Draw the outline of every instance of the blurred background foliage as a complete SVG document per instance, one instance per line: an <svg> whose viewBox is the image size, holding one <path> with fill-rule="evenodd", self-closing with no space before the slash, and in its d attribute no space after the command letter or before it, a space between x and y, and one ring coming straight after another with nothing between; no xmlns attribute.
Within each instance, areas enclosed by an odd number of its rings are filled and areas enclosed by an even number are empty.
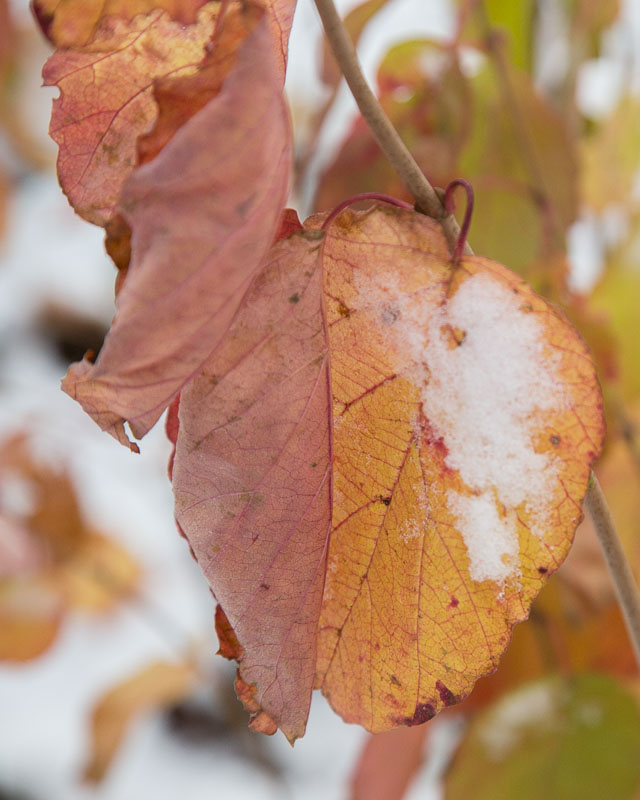
<svg viewBox="0 0 640 800"><path fill-rule="evenodd" d="M415 38L394 43L377 65L377 90L381 103L431 182L442 187L458 176L472 182L476 204L468 241L476 252L507 264L568 315L592 349L604 392L608 429L606 450L596 469L636 576L640 578L640 68L629 19L634 4L615 0L458 0L452 4L453 34L447 38ZM415 781L432 754L453 749L441 789L444 798L522 798L639 800L640 796L640 686L638 672L593 530L585 520L568 559L534 603L530 620L516 627L510 648L494 674L480 681L468 700L444 713L453 732L448 746L430 745L437 722L367 738L350 780L351 797L372 800L417 797ZM0 660L15 668L48 652L71 614L105 615L121 604L137 605L143 616L166 629L173 625L143 598L144 568L122 544L86 519L64 456L55 463L39 454L27 422L14 417L12 425L3 425L0 452ZM231 737L244 756L280 781L279 760L244 728L243 713L203 664L211 643L188 640L172 659L146 663L95 699L83 777L96 784L104 779L135 715L163 710L172 729L201 742ZM411 200L358 115L319 169L314 159L340 87L340 73L324 44L317 70L323 87L321 102L306 106L294 96L293 110L297 133L294 201L303 212L330 209L347 197L365 191L383 192ZM11 197L26 176L53 171L54 154L31 110L30 98L48 50L24 15L12 13L7 0L0 0L0 235L5 234ZM77 307L48 302L39 304L32 323L55 351L59 363L67 363L100 346L107 320ZM350 8L345 21L356 43L376 18L403 0L367 0ZM607 60L616 67L610 83L586 85L595 65Z"/></svg>

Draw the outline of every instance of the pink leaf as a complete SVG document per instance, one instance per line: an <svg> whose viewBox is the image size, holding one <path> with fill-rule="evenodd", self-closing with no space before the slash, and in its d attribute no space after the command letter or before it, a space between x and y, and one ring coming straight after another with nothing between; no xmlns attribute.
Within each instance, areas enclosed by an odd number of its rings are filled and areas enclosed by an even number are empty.
<svg viewBox="0 0 640 800"><path fill-rule="evenodd" d="M173 473L177 520L226 615L222 650L239 659L241 684L251 694L255 717L271 718L292 741L304 734L316 664L317 627L326 563L326 545L330 521L329 434L330 404L325 332L322 313L320 256L322 233L303 230L275 244L261 273L255 280L226 339L201 372L181 393L179 412L180 422Z"/></svg>
<svg viewBox="0 0 640 800"><path fill-rule="evenodd" d="M119 211L132 229L132 260L125 283L117 298L117 314L95 366L87 360L72 366L62 385L104 429L126 444L123 422L128 421L134 436L140 438L150 429L179 390L195 375L226 333L239 304L275 234L288 189L291 154L291 131L268 25L262 21L241 47L236 65L219 94L181 128L154 160L137 168L124 185Z"/></svg>

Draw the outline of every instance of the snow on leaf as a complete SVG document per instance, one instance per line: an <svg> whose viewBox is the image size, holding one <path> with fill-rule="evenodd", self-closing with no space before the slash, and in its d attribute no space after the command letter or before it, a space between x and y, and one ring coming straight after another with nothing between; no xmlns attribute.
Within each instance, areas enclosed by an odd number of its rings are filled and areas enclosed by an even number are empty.
<svg viewBox="0 0 640 800"><path fill-rule="evenodd" d="M205 55L205 49L213 33L219 3L210 3L201 11L198 24L187 26L171 20L166 12L156 9L145 15L139 15L130 20L110 16L102 20L92 44L80 49L57 50L48 60L43 70L44 84L59 86L60 96L54 102L49 133L59 146L58 171L61 184L75 210L89 221L103 225L111 218L124 182L137 163L137 138L151 127L157 117L157 106L153 96L153 85L158 78L169 76L174 78L195 74Z"/></svg>
<svg viewBox="0 0 640 800"><path fill-rule="evenodd" d="M333 398L333 518L318 646L318 684L344 719L377 732L402 724L417 725L468 694L477 678L493 669L507 644L513 624L525 618L533 598L565 556L579 519L591 463L600 451L603 433L601 400L592 362L581 340L565 319L504 266L480 257L466 258L454 270L438 224L428 218L398 209L377 208L365 213L345 212L330 226L324 247L325 292Z"/></svg>
<svg viewBox="0 0 640 800"><path fill-rule="evenodd" d="M321 298L321 233L314 230L294 233L274 245L244 300L225 339L195 379L181 392L173 476L177 519L220 605L215 616L223 655L239 660L238 693L253 717L252 728L273 733L276 724L292 742L304 733L315 671L317 626L324 576L330 516L329 441L329 386Z"/></svg>
<svg viewBox="0 0 640 800"><path fill-rule="evenodd" d="M63 389L76 398L101 427L126 444L123 422L127 420L135 437L144 436L182 386L201 371L206 360L225 335L236 310L276 232L288 187L291 154L290 125L273 54L273 42L266 24L261 22L240 48L234 68L217 96L183 125L154 159L134 170L122 189L119 212L133 231L131 264L117 299L117 314L95 366L88 359L72 366L63 383Z"/></svg>

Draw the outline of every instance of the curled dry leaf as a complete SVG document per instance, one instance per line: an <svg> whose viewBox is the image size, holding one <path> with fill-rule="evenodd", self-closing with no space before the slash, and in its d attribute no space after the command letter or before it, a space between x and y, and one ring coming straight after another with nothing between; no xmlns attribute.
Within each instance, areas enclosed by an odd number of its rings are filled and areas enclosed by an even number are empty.
<svg viewBox="0 0 640 800"><path fill-rule="evenodd" d="M32 10L44 34L56 48L76 48L85 46L98 36L101 24L108 18L117 18L123 21L130 21L136 16L158 10L166 12L168 17L184 26L192 24L196 21L198 10L205 4L206 0L32 0Z"/></svg>
<svg viewBox="0 0 640 800"><path fill-rule="evenodd" d="M226 333L235 312L275 234L288 188L291 152L289 120L274 59L272 36L263 20L241 46L235 66L218 95L186 122L153 160L137 168L126 181L120 199L120 212L133 231L131 264L117 300L117 314L95 366L88 359L72 366L62 385L102 427L124 443L128 441L122 423L127 420L136 438L144 435L183 386L198 373Z"/></svg>
<svg viewBox="0 0 640 800"><path fill-rule="evenodd" d="M310 238L320 219L275 245L239 312L229 337L182 394L173 474L177 517L224 611L224 626L218 624L223 651L239 660L241 677L259 706L292 740L303 732L308 708L310 657L317 646L316 682L342 717L374 731L421 723L468 694L478 677L493 670L508 642L513 625L527 616L531 601L567 553L580 513L591 464L601 448L603 429L601 400L593 365L582 341L564 318L505 267L483 258L466 258L454 268L438 224L414 212L377 206L365 213L344 212L330 226L323 240ZM331 526L323 599L319 606L329 519Z"/></svg>
<svg viewBox="0 0 640 800"><path fill-rule="evenodd" d="M60 95L54 102L49 133L59 146L58 173L62 187L75 210L86 219L98 225L105 225L113 215L123 184L137 163L137 139L154 124L158 111L153 95L154 82L161 77L177 78L196 74L213 33L219 2L207 4L200 14L198 24L185 27L160 9L128 19L107 16L101 23L91 44L81 49L58 50L48 60L43 71L44 84L60 88Z"/></svg>
<svg viewBox="0 0 640 800"><path fill-rule="evenodd" d="M168 707L184 699L195 684L196 675L192 666L185 664L158 662L146 667L110 690L103 696L94 709L91 722L91 755L84 772L84 779L92 783L97 783L101 781L130 725L135 717L147 712Z"/></svg>

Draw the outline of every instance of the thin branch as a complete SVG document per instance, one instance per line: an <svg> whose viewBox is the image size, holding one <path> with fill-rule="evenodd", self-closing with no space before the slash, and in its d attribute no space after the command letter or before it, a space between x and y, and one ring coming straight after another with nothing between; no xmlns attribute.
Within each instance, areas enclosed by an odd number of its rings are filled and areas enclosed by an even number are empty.
<svg viewBox="0 0 640 800"><path fill-rule="evenodd" d="M640 664L640 598L631 569L625 555L603 492L595 476L592 473L585 501L585 507L591 519L611 575L616 593L639 666Z"/></svg>
<svg viewBox="0 0 640 800"><path fill-rule="evenodd" d="M459 237L459 227L453 215L445 216L445 210L439 195L422 172L383 110L364 78L354 46L332 0L314 0L321 17L326 35L335 57L364 118L385 155L416 200L416 207L424 213L440 222L452 252ZM603 494L593 472L585 501L585 507L591 518L599 540L625 620L630 637L640 666L640 597ZM468 243L464 252L472 253Z"/></svg>
<svg viewBox="0 0 640 800"><path fill-rule="evenodd" d="M440 222L450 248L454 248L459 235L459 228L454 216L446 216L443 204L437 192L427 179L388 118L367 83L362 72L355 48L332 0L315 0L331 49L361 112L382 151L415 199L417 208L424 213ZM470 248L464 252L470 253Z"/></svg>

